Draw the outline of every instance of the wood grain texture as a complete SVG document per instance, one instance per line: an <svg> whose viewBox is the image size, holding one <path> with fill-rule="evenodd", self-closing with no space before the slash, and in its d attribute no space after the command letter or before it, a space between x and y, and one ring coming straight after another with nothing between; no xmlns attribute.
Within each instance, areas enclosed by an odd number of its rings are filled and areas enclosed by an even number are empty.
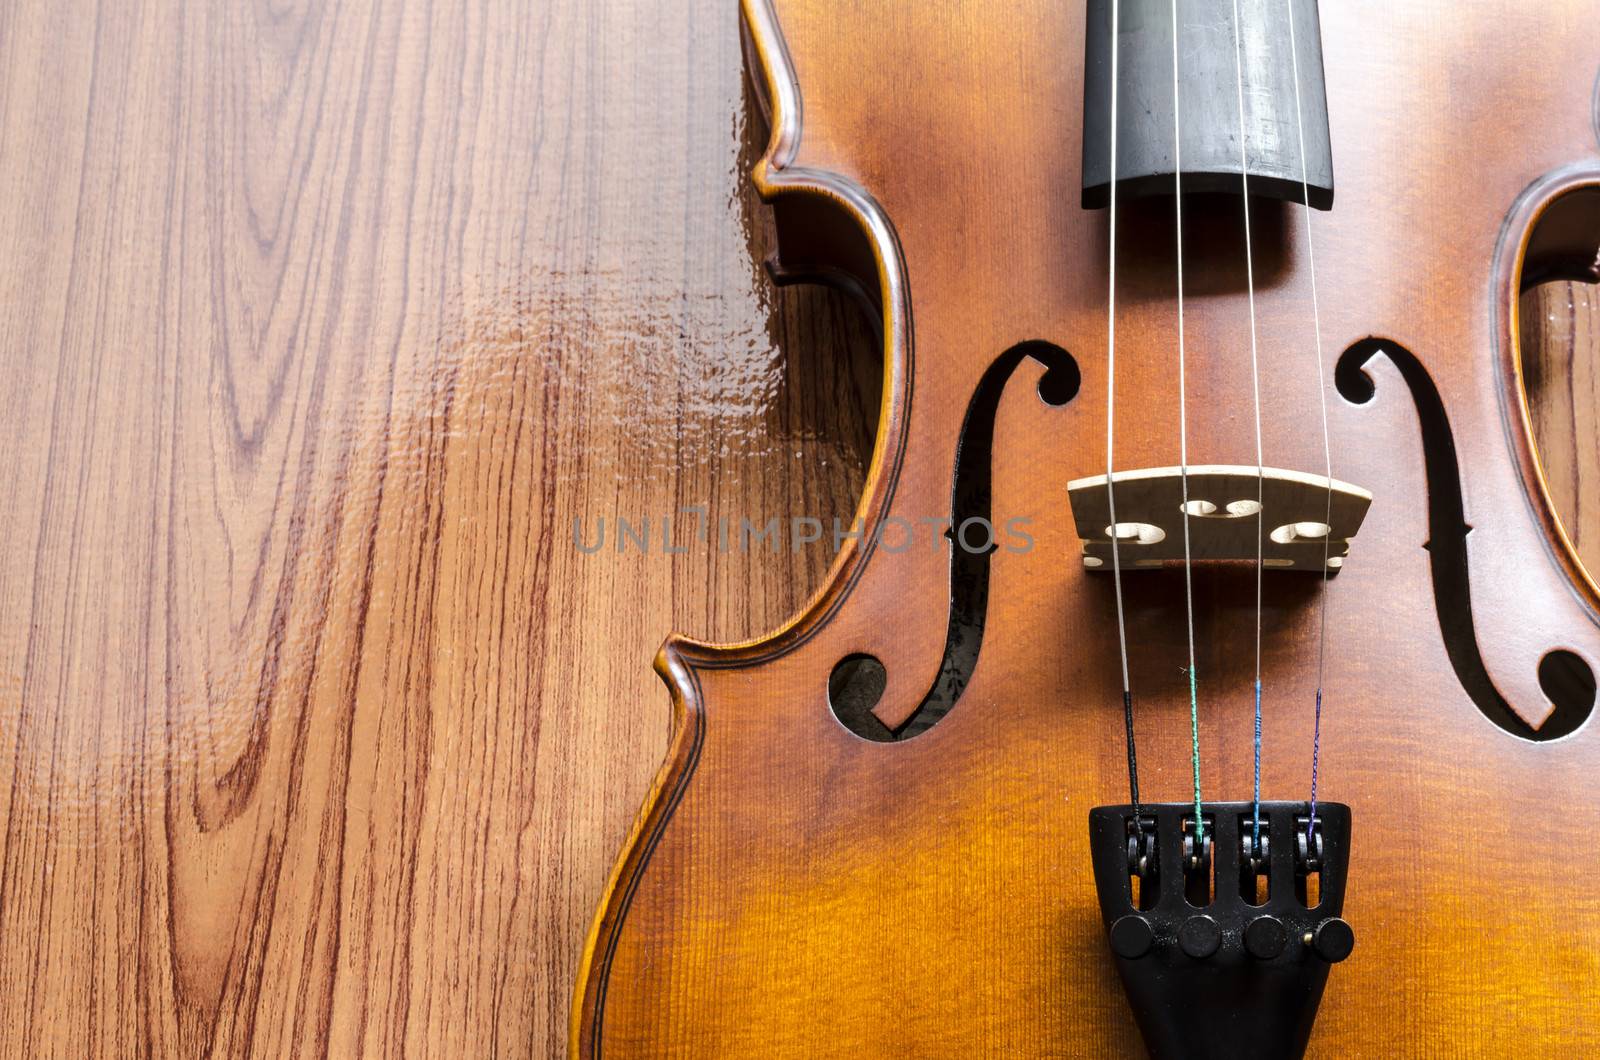
<svg viewBox="0 0 1600 1060"><path fill-rule="evenodd" d="M1588 284L1556 282L1530 290L1522 300L1529 398L1540 455L1553 499L1588 571L1600 573L1600 287Z"/></svg>
<svg viewBox="0 0 1600 1060"><path fill-rule="evenodd" d="M695 503L756 521L799 510L848 515L876 412L874 365L852 375L857 313L834 296L776 296L761 270L735 12L720 0L668 4L563 0L538 4L11 4L0 33L4 327L0 602L0 1055L17 1056L555 1055L563 1049L578 953L610 865L663 754L669 713L649 659L671 628L736 639L766 630L816 588L828 551L662 554L660 518ZM650 554L576 551L571 523L652 522Z"/></svg>
<svg viewBox="0 0 1600 1060"><path fill-rule="evenodd" d="M1037 548L987 558L979 659L962 673L956 706L912 740L866 741L830 717L828 679L837 662L865 652L885 662L884 692L871 711L886 726L918 714L948 672L950 636L980 635L952 600L966 590L939 549L857 548L797 620L757 643L721 646L674 638L657 662L673 691L679 727L645 817L624 851L585 956L575 1056L911 1055L1094 1056L1135 1054L1139 1038L1112 972L1087 863L1086 808L1124 797L1118 629L1108 580L1065 561L1079 543L1060 515L1065 483L1104 468L1107 421L1106 221L1071 202L1081 94L1082 11L1045 2L872 6L832 0L743 0L775 115L773 140L753 177L776 212L784 259L826 264L822 235L884 305L884 425L863 492L869 527L947 515L965 457L955 444L1003 352L1042 338L1072 351L1085 383L1073 402L1043 402L1044 358L1018 366L983 434L995 514L1030 519ZM1259 673L1264 686L1263 795L1304 798L1310 783L1312 702L1325 703L1320 792L1352 806L1356 838L1344 915L1357 925L1357 954L1331 977L1311 1046L1312 1055L1556 1055L1600 1049L1589 1003L1600 959L1582 940L1600 929L1600 902L1570 886L1562 850L1600 824L1585 798L1600 759L1591 684L1542 676L1600 671L1600 590L1578 563L1541 470L1521 392L1519 292L1523 278L1590 271L1600 231L1592 50L1572 35L1595 21L1593 2L1380 5L1363 0L1321 8L1340 205L1315 221L1324 345L1312 344L1308 248L1298 214L1259 204L1245 230L1237 202L1185 213L1191 462L1242 463L1251 450L1252 351L1259 319L1262 417L1269 463L1311 470L1322 464L1317 394L1340 367L1328 410L1337 475L1375 494L1367 524L1335 584L1267 579ZM1172 211L1170 201L1127 211L1119 229L1117 467L1168 466L1178 449ZM1140 711L1143 796L1183 803L1191 787L1183 577L1169 571L1125 579L1130 667ZM1206 800L1244 798L1250 790L1253 591L1236 570L1203 568L1193 582ZM1333 645L1325 683L1316 671L1319 591L1329 593ZM1244 232L1255 233L1255 295L1247 301Z"/></svg>
<svg viewBox="0 0 1600 1060"><path fill-rule="evenodd" d="M0 15L0 214L10 245L1 258L0 531L0 1056L561 1055L580 948L606 877L666 747L668 704L648 661L668 630L733 641L772 629L819 584L831 550L615 552L585 557L571 546L571 520L658 519L687 504L759 522L800 512L848 518L863 478L877 402L874 337L838 296L772 288L755 263L771 246L746 176L760 146L741 84L736 19L724 0L551 0L535 5L21 3ZM1578 386L1544 453L1558 494L1600 496L1581 458L1568 487L1557 454L1593 452L1593 403ZM1551 350L1584 352L1592 327L1547 330ZM1581 548L1600 540L1592 508L1577 519Z"/></svg>

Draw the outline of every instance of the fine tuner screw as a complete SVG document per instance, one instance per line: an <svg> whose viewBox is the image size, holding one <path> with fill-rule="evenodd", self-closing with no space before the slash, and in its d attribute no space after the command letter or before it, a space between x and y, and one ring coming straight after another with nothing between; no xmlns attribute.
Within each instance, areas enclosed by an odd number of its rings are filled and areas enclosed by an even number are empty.
<svg viewBox="0 0 1600 1060"><path fill-rule="evenodd" d="M1139 959L1147 954L1153 945L1154 937L1153 929L1146 919L1137 915L1125 915L1113 923L1110 932L1110 942L1113 950L1118 956L1131 960Z"/></svg>
<svg viewBox="0 0 1600 1060"><path fill-rule="evenodd" d="M1270 915L1263 915L1250 922L1246 927L1243 934L1245 947L1252 957L1261 960L1271 960L1282 953L1288 941L1288 930L1278 918Z"/></svg>
<svg viewBox="0 0 1600 1060"><path fill-rule="evenodd" d="M1211 957L1220 948L1222 933L1217 921L1208 915L1200 914L1188 918L1180 927L1178 937L1180 949L1188 956L1197 960Z"/></svg>
<svg viewBox="0 0 1600 1060"><path fill-rule="evenodd" d="M1305 940L1321 958L1331 963L1338 963L1350 956L1355 942L1353 930L1346 921L1338 917L1331 917L1323 920Z"/></svg>

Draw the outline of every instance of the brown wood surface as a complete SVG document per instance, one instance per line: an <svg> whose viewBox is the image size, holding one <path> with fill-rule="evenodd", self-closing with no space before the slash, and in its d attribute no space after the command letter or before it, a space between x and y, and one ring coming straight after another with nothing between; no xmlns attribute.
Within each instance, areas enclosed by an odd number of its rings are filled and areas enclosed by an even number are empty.
<svg viewBox="0 0 1600 1060"><path fill-rule="evenodd" d="M0 1056L556 1055L564 1049L576 962L604 881L666 746L669 707L649 661L669 629L731 639L758 635L800 604L828 563L824 548L725 556L692 542L686 555L661 554L659 518L693 503L760 521L801 507L846 516L859 488L876 406L872 360L858 379L840 370L861 321L835 296L775 294L760 267L735 11L721 0L669 4L567 0L532 5L12 4L0 33L4 268L0 666ZM576 552L570 523L651 519L650 555Z"/></svg>
<svg viewBox="0 0 1600 1060"><path fill-rule="evenodd" d="M1076 208L1072 160L1078 147L1082 11L1050 2L873 6L830 0L744 0L775 132L753 178L776 212L784 262L798 272L835 262L877 293L884 308L882 426L860 509L871 527L947 514L967 401L1002 350L1041 337L1068 348L1084 372L1084 393L1061 408L1032 395L1044 367L1028 361L1000 401L993 433L992 494L997 515L1031 519L1037 548L990 557L981 654L955 706L932 728L895 745L864 741L828 715L828 675L838 661L865 652L884 660L888 678L872 714L888 727L912 717L944 666L952 567L940 549L846 548L821 594L791 623L756 643L716 646L676 637L657 660L674 696L678 729L644 816L622 855L584 958L575 1056L1130 1055L1139 1039L1111 967L1088 863L1085 811L1125 797L1117 628L1108 580L1066 560L1079 542L1060 514L1064 484L1106 466L1106 218ZM1562 1055L1600 1051L1594 1009L1600 900L1567 882L1595 861L1556 854L1600 826L1589 792L1600 761L1600 730L1552 723L1590 710L1594 691L1540 676L1545 666L1600 670L1600 591L1581 565L1535 452L1517 319L1521 278L1592 273L1600 229L1592 0L1542 5L1357 2L1321 8L1340 200L1315 222L1325 351L1311 361L1309 256L1298 212L1256 208L1255 307L1247 307L1240 207L1221 199L1188 214L1190 461L1241 464L1252 451L1250 327L1260 319L1262 418L1270 464L1317 470L1323 453L1314 411L1342 350L1356 356L1328 408L1337 476L1373 491L1374 505L1331 594L1321 793L1352 806L1356 838L1344 915L1357 925L1357 954L1332 974L1311 1044L1312 1055ZM1120 239L1118 467L1168 466L1179 449L1171 202L1126 211ZM1208 801L1248 796L1255 593L1237 571L1206 568L1194 578L1201 749ZM1181 803L1191 795L1183 581L1171 572L1124 579L1145 799ZM1306 797L1321 587L1286 575L1267 581L1260 676L1267 691L1262 786L1269 799Z"/></svg>
<svg viewBox="0 0 1600 1060"><path fill-rule="evenodd" d="M1522 301L1526 354L1529 366L1528 391L1542 461L1552 496L1589 571L1600 572L1600 286L1555 282L1529 291Z"/></svg>
<svg viewBox="0 0 1600 1060"><path fill-rule="evenodd" d="M874 338L839 296L772 288L755 262L771 245L746 175L760 148L741 81L736 19L724 0L367 7L350 3L55 5L26 0L7 9L0 41L3 311L0 622L0 1056L560 1055L582 943L607 876L667 746L668 702L648 662L668 630L733 641L773 629L820 584L832 550L661 553L659 518L689 504L758 522L799 512L847 518L862 483L877 403ZM1552 490L1563 505L1596 498L1594 311L1550 300L1540 415ZM571 522L652 520L651 553L578 553ZM1593 503L1570 526L1590 557L1600 545Z"/></svg>

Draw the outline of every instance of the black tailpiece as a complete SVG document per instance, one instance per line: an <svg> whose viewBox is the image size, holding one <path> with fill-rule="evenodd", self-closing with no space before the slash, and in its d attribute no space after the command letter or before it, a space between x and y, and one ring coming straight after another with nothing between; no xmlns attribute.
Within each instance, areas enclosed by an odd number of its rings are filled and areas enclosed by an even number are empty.
<svg viewBox="0 0 1600 1060"><path fill-rule="evenodd" d="M1118 970L1147 1045L1156 1060L1224 1058L1299 1058L1305 1049L1331 965L1350 955L1355 938L1342 913L1350 838L1350 811L1346 805L1318 802L1315 833L1308 837L1309 807L1306 803L1261 803L1259 840L1252 827L1252 803L1218 803L1203 806L1204 841L1196 844L1193 804L1142 805L1137 829L1131 806L1098 807L1090 811L1091 852L1103 918Z"/></svg>

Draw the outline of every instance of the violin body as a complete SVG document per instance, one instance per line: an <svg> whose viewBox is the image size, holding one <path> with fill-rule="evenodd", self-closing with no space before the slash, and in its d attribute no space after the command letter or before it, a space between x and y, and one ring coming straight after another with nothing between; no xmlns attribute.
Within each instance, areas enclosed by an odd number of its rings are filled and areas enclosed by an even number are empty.
<svg viewBox="0 0 1600 1060"><path fill-rule="evenodd" d="M883 319L883 409L859 520L822 589L793 621L756 643L716 646L670 637L656 660L676 718L669 754L612 878L585 951L571 1029L574 1056L1125 1056L1141 1043L1108 955L1088 854L1090 807L1124 800L1126 759L1112 583L1082 566L1066 484L1105 471L1107 219L1079 205L1083 6L1058 2L857 4L830 0L743 0L751 76L773 128L753 178L775 214L779 278L837 282L867 299ZM1600 662L1600 591L1578 561L1545 491L1522 390L1516 296L1533 281L1592 274L1600 231L1600 2L1346 0L1320 9L1337 193L1333 210L1314 216L1323 359L1315 368L1305 235L1297 206L1251 204L1263 443L1270 464L1321 470L1318 386L1328 389L1333 475L1371 491L1373 506L1337 578L1268 577L1263 593L1264 789L1273 798L1303 798L1310 767L1320 593L1330 594L1321 773L1325 793L1350 807L1356 839L1343 910L1360 943L1327 981L1310 1055L1589 1055L1600 1051L1599 730L1589 719ZM1185 207L1190 463L1254 463L1247 293L1239 201ZM1129 204L1119 228L1117 466L1151 468L1179 462L1171 199ZM1250 796L1254 583L1246 571L1194 569L1200 740L1208 799ZM1145 797L1179 803L1190 797L1189 703L1181 575L1163 569L1123 577ZM992 551L976 598L919 520L951 514L965 446L987 459L978 471L996 524L1020 519L1030 546ZM964 672L946 710L910 739L864 739L837 718L828 686L839 661L864 654L882 661L885 680L871 713L892 732L928 702L956 653ZM1030 341L1066 352L1068 365L1017 353L998 376L995 364ZM973 440L974 394L992 397L992 433Z"/></svg>

